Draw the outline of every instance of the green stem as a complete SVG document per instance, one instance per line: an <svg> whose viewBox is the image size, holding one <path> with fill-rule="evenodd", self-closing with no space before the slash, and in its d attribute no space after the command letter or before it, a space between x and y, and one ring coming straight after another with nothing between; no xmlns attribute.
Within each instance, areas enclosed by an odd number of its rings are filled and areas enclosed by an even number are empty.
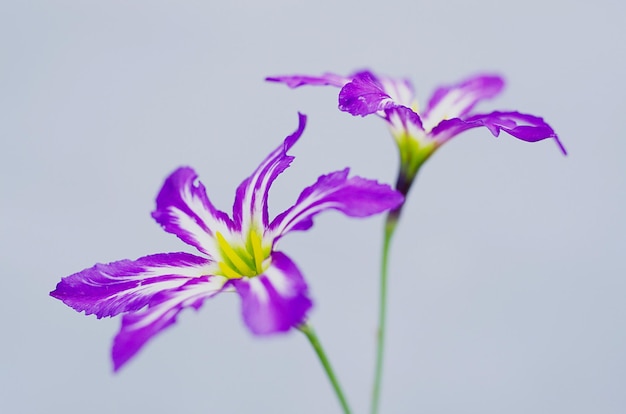
<svg viewBox="0 0 626 414"><path fill-rule="evenodd" d="M371 403L371 413L375 414L379 413L384 353L386 322L387 296L388 273L389 253L391 242L397 226L405 202L388 213L385 223L383 245L382 249L381 270L379 305L379 314L377 336L377 344L374 381L373 385ZM406 198L414 181L421 164L419 164L412 172L402 168L398 175L395 188Z"/></svg>
<svg viewBox="0 0 626 414"><path fill-rule="evenodd" d="M316 334L312 328L308 323L305 323L298 327L298 328L307 338L313 347L330 381L342 407L345 414L350 414L351 412L346 399L337 378Z"/></svg>
<svg viewBox="0 0 626 414"><path fill-rule="evenodd" d="M375 372L371 404L371 414L377 414L379 410L380 395L382 378L386 323L387 293L388 267L389 250L392 238L399 218L401 206L395 210L391 211L388 215L385 223L384 238L382 250L381 273L380 285L379 308L379 315L377 337L377 346Z"/></svg>

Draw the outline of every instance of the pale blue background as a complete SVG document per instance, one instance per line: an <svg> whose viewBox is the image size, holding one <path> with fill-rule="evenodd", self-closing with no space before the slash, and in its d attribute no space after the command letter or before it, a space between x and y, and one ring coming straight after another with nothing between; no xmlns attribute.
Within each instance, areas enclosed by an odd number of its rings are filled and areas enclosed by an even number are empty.
<svg viewBox="0 0 626 414"><path fill-rule="evenodd" d="M331 413L340 411L324 374L303 336L296 332L271 339L253 338L241 323L238 297L226 295L206 303L201 312L183 312L177 325L151 342L119 375L112 375L108 349L120 320L98 320L78 314L47 295L61 277L97 263L186 248L174 236L164 233L149 216L163 178L179 165L194 165L217 206L230 211L235 187L296 126L298 109L310 116L308 128L293 152L298 158L274 186L270 201L273 215L290 205L301 189L323 173L349 166L358 174L392 182L397 165L395 148L381 120L354 118L336 109L336 89L292 89L262 82L265 75L333 71L343 74L365 67L390 75L411 77L423 102L438 84L452 82L479 71L494 71L507 76L506 93L478 109L515 109L544 116L559 133L571 156L563 158L552 141L529 145L506 136L496 140L485 130L474 130L444 146L424 167L408 202L392 255L387 365L382 403L383 413L626 413L625 130L625 8L617 1L349 1L52 1L6 0L0 3L0 318L0 413ZM330 213L319 218L311 232L287 236L279 246L296 261L308 279L316 305L311 317L338 371L356 413L367 412L373 364L381 217L358 222Z"/></svg>

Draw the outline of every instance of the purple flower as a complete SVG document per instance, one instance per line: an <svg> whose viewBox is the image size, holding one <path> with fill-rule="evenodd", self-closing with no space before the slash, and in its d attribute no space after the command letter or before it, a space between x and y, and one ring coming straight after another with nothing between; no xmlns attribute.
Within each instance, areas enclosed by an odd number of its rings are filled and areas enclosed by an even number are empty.
<svg viewBox="0 0 626 414"><path fill-rule="evenodd" d="M120 330L113 342L112 357L116 371L139 351L144 344L162 330L174 323L179 312L188 306L199 310L204 300L225 291L236 291L241 298L243 320L253 334L262 335L287 331L303 323L312 304L306 283L299 269L287 255L275 249L280 238L291 231L308 230L313 224L313 217L324 210L336 210L352 217L365 217L394 208L402 203L404 197L388 186L358 177L348 177L349 168L318 177L318 181L303 190L294 205L270 221L268 217L268 192L273 182L290 164L294 158L286 153L300 138L306 123L306 116L300 115L298 129L284 140L236 190L232 218L212 205L194 170L188 167L179 168L167 178L156 200L156 209L151 215L164 229L200 251L201 256L179 252L150 255L134 260L123 260L107 264L99 264L64 278L50 294L76 310L102 318L124 313Z"/></svg>
<svg viewBox="0 0 626 414"><path fill-rule="evenodd" d="M328 73L318 77L297 75L289 76L267 77L268 81L281 82L292 88L307 85L330 85L341 88L339 95L339 109L354 115L364 116L374 114L383 118L388 124L391 132L398 146L401 160L401 173L399 178L409 186L420 167L436 149L465 130L478 127L486 127L496 138L502 130L523 141L534 142L550 138L556 142L562 152L566 155L566 150L551 127L540 117L513 111L497 111L485 114L473 114L472 110L480 101L492 98L499 94L504 86L504 81L501 77L493 75L476 75L453 85L439 87L432 96L423 110L419 109L411 83L407 80L389 78L377 75L369 71L362 71L348 77Z"/></svg>

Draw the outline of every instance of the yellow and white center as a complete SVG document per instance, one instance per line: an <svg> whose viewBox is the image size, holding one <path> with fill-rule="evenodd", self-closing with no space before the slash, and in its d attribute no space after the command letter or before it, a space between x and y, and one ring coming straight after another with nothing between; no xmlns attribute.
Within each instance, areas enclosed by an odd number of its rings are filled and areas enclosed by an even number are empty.
<svg viewBox="0 0 626 414"><path fill-rule="evenodd" d="M270 263L271 243L263 243L262 236L254 229L249 231L248 236L242 244L229 243L219 231L215 233L217 243L220 254L218 265L222 275L230 279L236 279L244 277L252 277L260 275L269 267Z"/></svg>

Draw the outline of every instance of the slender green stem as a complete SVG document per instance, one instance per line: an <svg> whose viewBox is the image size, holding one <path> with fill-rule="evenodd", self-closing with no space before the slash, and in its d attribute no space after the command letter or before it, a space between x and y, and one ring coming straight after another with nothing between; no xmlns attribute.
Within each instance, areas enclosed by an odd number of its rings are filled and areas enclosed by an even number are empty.
<svg viewBox="0 0 626 414"><path fill-rule="evenodd" d="M307 337L307 338L313 347L330 381L342 407L344 414L350 414L351 412L346 399L339 383L330 363L328 358L325 353L317 336L312 328L308 323L305 323L297 328Z"/></svg>
<svg viewBox="0 0 626 414"><path fill-rule="evenodd" d="M386 320L387 296L388 267L389 251L392 237L395 231L399 216L400 208L396 210L391 211L387 217L385 224L384 236L382 252L380 288L379 305L379 315L377 337L377 346L375 372L371 404L371 413L374 414L378 413L379 407L382 377L385 338Z"/></svg>
<svg viewBox="0 0 626 414"><path fill-rule="evenodd" d="M375 414L379 413L383 366L386 325L387 295L389 254L391 242L397 226L404 204L403 203L388 213L385 223L382 251L380 288L379 297L379 314L377 336L377 344L375 370L371 401L371 414ZM419 164L414 170L408 171L402 167L398 175L395 188L404 196L406 197L410 190L415 178L421 164Z"/></svg>

